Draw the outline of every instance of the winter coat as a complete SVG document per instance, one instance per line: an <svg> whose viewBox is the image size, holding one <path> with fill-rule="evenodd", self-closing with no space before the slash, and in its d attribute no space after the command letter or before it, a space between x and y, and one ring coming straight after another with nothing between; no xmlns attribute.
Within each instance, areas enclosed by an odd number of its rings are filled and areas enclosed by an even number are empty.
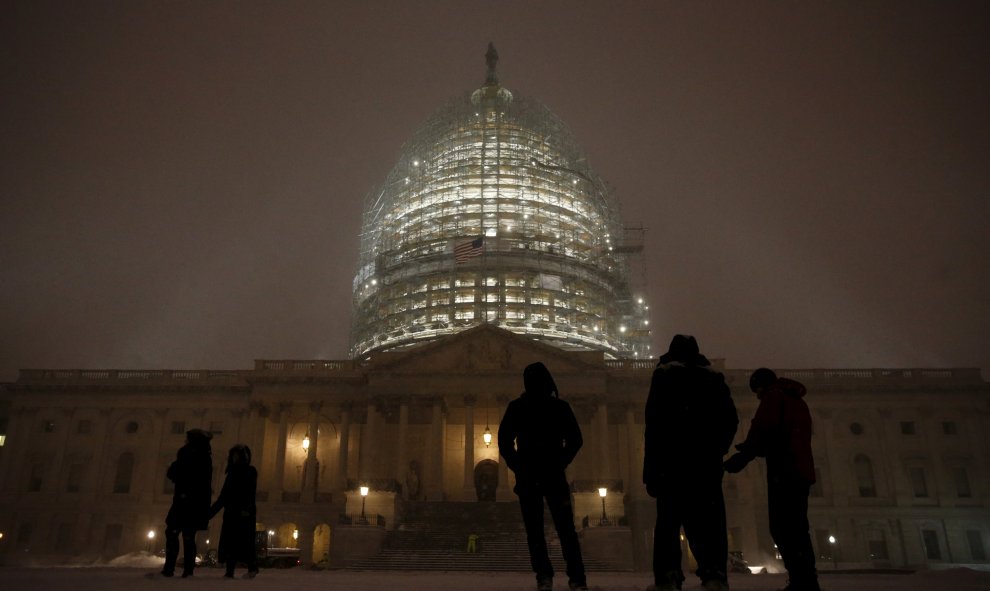
<svg viewBox="0 0 990 591"><path fill-rule="evenodd" d="M527 392L510 402L499 426L498 437L499 452L516 477L515 493L520 494L537 491L567 494L568 487L564 471L573 460L583 444L582 434L570 405L566 402L548 394L534 394Z"/></svg>
<svg viewBox="0 0 990 591"><path fill-rule="evenodd" d="M739 450L757 456L766 458L768 477L781 476L798 476L810 484L815 482L815 472L811 446L812 424L809 408L803 398L807 391L803 384L787 378L779 378L764 390L745 441L737 446Z"/></svg>
<svg viewBox="0 0 990 591"><path fill-rule="evenodd" d="M707 359L701 354L675 355L669 353L661 357L653 375L645 412L645 441L643 479L649 491L661 486L694 484L700 478L706 481L722 478L722 457L729 451L738 425L738 416L728 387L722 374L712 369Z"/></svg>
<svg viewBox="0 0 990 591"><path fill-rule="evenodd" d="M208 526L208 516L212 491L211 485L212 477L212 460L208 441L205 446L201 443L188 443L179 449L176 460L168 467L167 476L174 484L173 501L166 518L166 524L169 528L183 530L206 530Z"/></svg>
<svg viewBox="0 0 990 591"><path fill-rule="evenodd" d="M210 509L210 519L224 508L218 552L218 562L226 562L239 559L245 559L254 551L254 541L256 521L256 505L257 471L255 467L248 464L231 464L220 493Z"/></svg>

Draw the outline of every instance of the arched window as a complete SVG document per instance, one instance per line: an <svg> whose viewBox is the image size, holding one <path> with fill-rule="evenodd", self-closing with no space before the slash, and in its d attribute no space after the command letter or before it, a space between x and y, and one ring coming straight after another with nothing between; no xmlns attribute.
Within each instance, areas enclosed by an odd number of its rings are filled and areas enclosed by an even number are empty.
<svg viewBox="0 0 990 591"><path fill-rule="evenodd" d="M133 474L134 462L134 458L133 454L129 452L124 452L118 458L115 475L113 491L115 493L126 494L130 492L131 483Z"/></svg>
<svg viewBox="0 0 990 591"><path fill-rule="evenodd" d="M874 475L871 461L866 455L860 454L854 458L854 469L858 486L860 497L876 497L876 489Z"/></svg>

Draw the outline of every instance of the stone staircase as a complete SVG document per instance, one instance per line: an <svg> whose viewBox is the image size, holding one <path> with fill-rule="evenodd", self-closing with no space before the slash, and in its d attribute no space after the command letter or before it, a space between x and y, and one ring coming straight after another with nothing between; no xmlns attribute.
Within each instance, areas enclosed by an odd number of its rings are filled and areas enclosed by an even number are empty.
<svg viewBox="0 0 990 591"><path fill-rule="evenodd" d="M400 505L401 517L397 528L387 534L382 552L376 556L358 562L348 567L353 570L497 571L527 572L531 570L524 527L518 505L514 502L484 502L468 503L446 502L407 502ZM562 575L566 570L557 538L547 510L545 520L550 557L555 571ZM621 570L601 561L592 560L584 556L586 571L612 571ZM473 532L479 536L476 553L466 552L468 536Z"/></svg>

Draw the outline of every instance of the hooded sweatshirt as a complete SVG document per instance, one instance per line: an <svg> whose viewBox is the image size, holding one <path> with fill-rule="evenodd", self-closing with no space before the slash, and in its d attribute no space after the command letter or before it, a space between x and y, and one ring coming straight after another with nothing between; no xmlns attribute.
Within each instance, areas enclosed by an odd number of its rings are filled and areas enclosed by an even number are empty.
<svg viewBox="0 0 990 591"><path fill-rule="evenodd" d="M809 409L803 398L806 393L805 385L787 378L779 378L766 388L760 397L760 403L752 420L750 429L745 441L737 446L739 450L755 456L766 457L768 476L798 476L809 483L815 483L814 463L811 448L812 422Z"/></svg>
<svg viewBox="0 0 990 591"><path fill-rule="evenodd" d="M510 402L499 426L498 437L499 452L504 458L508 467L516 474L517 484L544 484L559 481L566 467L572 462L583 443L580 428L569 404L555 396L556 388L549 373L542 364L534 364L526 368L524 375L526 390L520 397Z"/></svg>

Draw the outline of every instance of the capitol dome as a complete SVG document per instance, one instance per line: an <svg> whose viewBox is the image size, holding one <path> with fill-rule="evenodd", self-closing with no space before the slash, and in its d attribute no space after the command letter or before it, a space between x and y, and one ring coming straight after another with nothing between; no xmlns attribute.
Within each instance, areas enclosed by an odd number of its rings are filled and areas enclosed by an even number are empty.
<svg viewBox="0 0 990 591"><path fill-rule="evenodd" d="M648 305L630 286L630 259L642 246L642 239L629 241L616 202L601 179L588 166L583 152L564 124L540 102L515 95L499 84L495 73L496 53L489 45L487 81L481 88L449 102L432 115L404 147L398 162L379 189L370 195L364 210L359 267L353 282L352 357L362 357L372 352L403 347L487 323L567 349L603 351L608 357L649 357Z"/></svg>

